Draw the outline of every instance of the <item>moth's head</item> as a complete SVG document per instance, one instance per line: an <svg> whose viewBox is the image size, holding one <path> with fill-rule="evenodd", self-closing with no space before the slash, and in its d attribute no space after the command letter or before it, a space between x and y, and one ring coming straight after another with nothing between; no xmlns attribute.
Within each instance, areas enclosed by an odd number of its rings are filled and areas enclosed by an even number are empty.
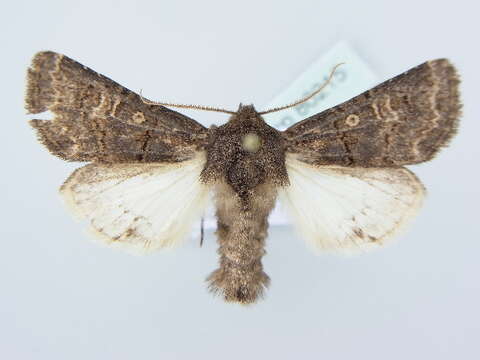
<svg viewBox="0 0 480 360"><path fill-rule="evenodd" d="M236 112L237 114L241 113L246 114L250 113L253 114L258 114L253 104L245 105L244 106L241 102Z"/></svg>
<svg viewBox="0 0 480 360"><path fill-rule="evenodd" d="M252 104L248 105L243 105L241 102L236 112L235 111L229 119L229 122L242 121L246 121L244 120L251 121L257 121L264 122L263 118L262 118L261 114L258 113Z"/></svg>

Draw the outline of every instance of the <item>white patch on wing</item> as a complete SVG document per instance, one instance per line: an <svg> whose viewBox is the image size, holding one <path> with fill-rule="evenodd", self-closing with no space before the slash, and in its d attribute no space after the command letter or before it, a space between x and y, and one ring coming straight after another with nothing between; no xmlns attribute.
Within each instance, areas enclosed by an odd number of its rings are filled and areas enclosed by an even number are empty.
<svg viewBox="0 0 480 360"><path fill-rule="evenodd" d="M144 253L176 245L185 238L194 221L199 219L206 207L208 198L208 187L200 182L200 175L205 163L205 154L201 153L193 159L173 164L160 163L90 164L76 170L67 180L61 188L61 193L74 212L89 221L93 231L104 243L124 249L129 252Z"/></svg>
<svg viewBox="0 0 480 360"><path fill-rule="evenodd" d="M300 231L315 251L347 252L348 253L366 251L382 245L387 240L391 238L416 214L420 207L425 194L424 187L412 172L404 168L353 168L337 166L313 166L295 159L292 155L288 155L286 162L290 185L279 189L279 199L292 217Z"/></svg>

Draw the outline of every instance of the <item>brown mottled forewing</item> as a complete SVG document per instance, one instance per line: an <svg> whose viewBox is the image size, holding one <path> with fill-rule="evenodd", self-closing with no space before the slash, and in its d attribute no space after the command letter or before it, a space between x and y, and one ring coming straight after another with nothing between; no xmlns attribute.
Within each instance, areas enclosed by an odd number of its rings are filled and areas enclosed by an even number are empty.
<svg viewBox="0 0 480 360"><path fill-rule="evenodd" d="M290 127L283 133L287 143L287 152L298 154L299 160L318 165L334 164L347 166L380 167L397 166L418 163L430 160L452 137L456 132L461 107L458 90L459 80L454 67L445 59L439 59L422 64L342 104L306 119Z"/></svg>
<svg viewBox="0 0 480 360"><path fill-rule="evenodd" d="M148 105L136 94L105 77L63 55L52 52L40 52L34 58L28 73L28 83L26 99L26 110L34 114L50 110L55 116L53 120L32 120L31 125L37 130L40 141L55 155L69 161L121 162L175 162L191 158L195 151L206 146L207 129L190 118L161 106Z"/></svg>

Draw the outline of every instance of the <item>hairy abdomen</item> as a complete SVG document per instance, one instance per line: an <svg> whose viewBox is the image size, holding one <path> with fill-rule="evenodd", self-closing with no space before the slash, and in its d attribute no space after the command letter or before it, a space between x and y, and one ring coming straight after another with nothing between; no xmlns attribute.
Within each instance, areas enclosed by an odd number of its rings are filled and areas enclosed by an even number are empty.
<svg viewBox="0 0 480 360"><path fill-rule="evenodd" d="M255 302L263 293L269 283L269 278L263 271L261 259L265 253L264 249L268 226L268 216L274 206L277 193L273 185L262 184L254 188L247 198L241 199L229 184L217 184L216 189L216 213L218 225L217 233L219 245L218 253L220 254L220 267L207 278L210 290L223 296L226 301L246 304Z"/></svg>

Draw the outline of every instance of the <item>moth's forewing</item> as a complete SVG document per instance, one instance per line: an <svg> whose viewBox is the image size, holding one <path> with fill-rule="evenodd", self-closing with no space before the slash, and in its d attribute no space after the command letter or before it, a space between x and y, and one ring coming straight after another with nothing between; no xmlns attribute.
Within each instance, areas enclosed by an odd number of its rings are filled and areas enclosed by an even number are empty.
<svg viewBox="0 0 480 360"><path fill-rule="evenodd" d="M419 163L432 159L439 150L446 145L456 132L461 109L458 86L459 79L455 69L446 58L427 62L377 86L346 102L304 120L292 126L284 132L287 143L287 152L297 155L298 159L313 164L370 167L391 167Z"/></svg>
<svg viewBox="0 0 480 360"><path fill-rule="evenodd" d="M124 162L177 162L194 157L197 150L205 148L208 130L194 120L164 107L145 104L140 96L73 60L63 55L52 52L40 52L34 58L28 72L26 107L30 113L35 114L49 110L55 115L53 120L32 120L31 125L36 129L40 141L55 155L70 161L88 161L113 163Z"/></svg>

